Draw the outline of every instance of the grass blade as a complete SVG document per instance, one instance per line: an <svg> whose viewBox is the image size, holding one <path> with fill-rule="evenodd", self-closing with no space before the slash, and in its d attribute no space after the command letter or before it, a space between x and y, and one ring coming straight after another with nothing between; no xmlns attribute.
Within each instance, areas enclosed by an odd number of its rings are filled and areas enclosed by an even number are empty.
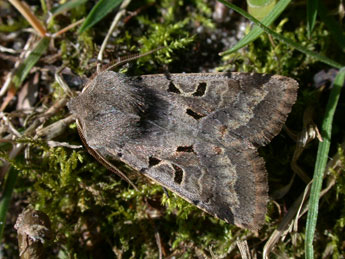
<svg viewBox="0 0 345 259"><path fill-rule="evenodd" d="M258 26L256 24L251 31L245 36L234 46L228 50L219 54L222 56L234 52L247 45L251 42L258 38L258 37L265 31ZM276 5L272 11L262 20L262 24L266 25L264 26L269 26L285 9L291 1L292 0L280 0Z"/></svg>
<svg viewBox="0 0 345 259"><path fill-rule="evenodd" d="M2 196L0 200L0 243L1 241L3 236L6 219L6 217L8 209L12 195L15 184L17 179L18 173L18 171L13 168L11 168L8 173L4 183L2 192Z"/></svg>
<svg viewBox="0 0 345 259"><path fill-rule="evenodd" d="M73 0L71 1L67 1L66 3L62 4L55 8L51 11L54 17L60 14L76 7L87 2L87 0Z"/></svg>
<svg viewBox="0 0 345 259"><path fill-rule="evenodd" d="M91 27L102 19L110 12L122 2L122 0L100 0L92 9L91 11L82 25L78 31L79 35L85 31Z"/></svg>
<svg viewBox="0 0 345 259"><path fill-rule="evenodd" d="M311 36L313 29L314 28L317 15L318 9L319 0L308 0L307 3L307 28L308 38L311 38Z"/></svg>
<svg viewBox="0 0 345 259"><path fill-rule="evenodd" d="M311 56L316 59L320 61L333 67L337 68L341 69L340 68L344 66L322 55L315 52L309 50L297 43L280 35L264 25L259 21L249 14L242 9L231 3L227 2L224 0L217 0L237 12L243 16L250 20L257 25L267 33L271 35L273 37L285 43L290 46L307 55Z"/></svg>
<svg viewBox="0 0 345 259"><path fill-rule="evenodd" d="M274 7L276 4L276 0L247 0L247 11L256 18L261 21L263 18L267 16Z"/></svg>
<svg viewBox="0 0 345 259"><path fill-rule="evenodd" d="M38 61L40 58L45 52L48 47L50 39L45 37L46 38L42 38L34 49L29 55L23 62L16 71L14 76L13 78L13 82L17 88L21 85L32 68Z"/></svg>
<svg viewBox="0 0 345 259"><path fill-rule="evenodd" d="M332 122L335 111L339 98L342 86L343 86L345 77L345 68L342 68L338 73L334 81L333 87L330 94L326 109L321 131L323 142L319 142L318 150L317 155L314 172L313 181L311 188L310 198L309 203L309 209L307 217L306 232L305 244L306 258L310 259L314 258L313 243L314 236L318 213L318 207L321 188L324 171L327 163L331 140Z"/></svg>

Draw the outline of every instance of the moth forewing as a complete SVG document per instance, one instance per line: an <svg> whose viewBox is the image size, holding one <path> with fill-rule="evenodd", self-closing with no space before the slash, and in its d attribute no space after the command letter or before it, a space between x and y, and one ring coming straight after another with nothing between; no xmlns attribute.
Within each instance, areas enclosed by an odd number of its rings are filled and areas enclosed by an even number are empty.
<svg viewBox="0 0 345 259"><path fill-rule="evenodd" d="M101 154L95 149L92 149L88 144L83 133L82 127L77 119L76 121L78 133L81 139L83 144L89 153L106 168L116 174L131 185L135 190L139 190L138 189L136 186L124 173L111 163Z"/></svg>
<svg viewBox="0 0 345 259"><path fill-rule="evenodd" d="M148 75L137 77L128 77L118 73L108 71L99 74L89 83L87 89L70 103L69 108L78 117L86 143L94 150L103 156L110 156L120 160L212 215L244 228L257 229L263 224L268 196L267 177L263 159L258 155L257 148L268 143L281 129L296 99L298 82L287 77L262 74L232 73L215 73Z"/></svg>

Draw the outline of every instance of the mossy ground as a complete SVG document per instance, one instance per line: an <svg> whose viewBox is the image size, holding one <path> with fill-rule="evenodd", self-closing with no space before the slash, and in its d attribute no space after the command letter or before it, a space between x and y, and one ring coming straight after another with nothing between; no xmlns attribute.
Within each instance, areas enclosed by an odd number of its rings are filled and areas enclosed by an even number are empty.
<svg viewBox="0 0 345 259"><path fill-rule="evenodd" d="M258 233L240 229L208 215L172 193L166 194L162 187L140 176L131 177L140 191L135 191L131 186L103 167L82 148L53 147L44 139L26 138L19 140L26 145L26 150L10 161L13 167L19 174L8 215L2 249L4 257L16 257L16 232L12 227L19 212L29 204L46 213L51 219L54 238L50 244L51 258L115 258L158 258L160 246L165 257L188 258L232 258L241 256L235 241L247 240L251 253L261 256L265 243L289 208L305 188L305 183L297 177L285 196L269 203L267 222ZM242 71L288 75L300 83L299 97L287 122L287 127L296 132L302 131L304 110L311 105L315 111L313 119L319 126L329 91L328 85L321 90L313 86L313 76L318 72L330 68L273 39L264 34L257 40L238 52L221 58L217 53L228 48L241 37L244 19L228 11L223 22L215 22L212 18L215 2L201 0L131 1L126 22L121 22L108 43L105 59L112 62L117 57L139 52L143 53L162 46L167 47L123 66L119 70L130 75L185 72ZM43 60L36 64L34 72L30 73L27 80L30 84L35 73L39 73L38 94L33 108L32 116L52 106L65 93L54 81L54 71L64 63L76 74L89 78L95 71L95 59L115 13L114 12L83 34L77 35L76 30L72 30L53 40ZM335 178L337 183L321 198L315 244L316 257L331 255L335 258L342 258L345 244L345 202L344 152L338 145L344 138L343 112L344 100L342 96L333 129L331 157L338 153L339 167L324 179L326 183ZM303 12L293 10L296 6L292 5L271 27L286 37L336 60L342 59L324 24L317 23L311 40L307 39ZM265 158L271 194L275 193L288 184L293 174L290 164L296 144L283 130L268 146L260 149L261 155ZM281 257L299 258L304 256L305 214L299 221L297 230L293 230L282 240L277 243L272 258ZM55 31L86 16L94 2L88 1L82 5L51 20L48 27L50 31ZM27 26L25 21L11 6L6 6L9 10L0 29L3 35ZM317 140L309 144L298 163L308 176L312 177L317 147ZM81 145L74 123L53 140L76 145ZM43 125L49 125L69 115L67 108L62 108ZM13 62L6 63L1 55L1 76L6 75L12 68ZM23 31L18 33L17 44L24 44L29 34ZM18 130L23 132L27 126L18 118L13 121ZM11 144L1 144L1 157L6 158ZM43 15L39 1L31 1L37 15ZM10 114L16 111L15 98L5 110ZM13 48L16 41L7 41L0 44ZM72 91L79 91L83 85L71 86ZM46 60L59 53L51 63Z"/></svg>

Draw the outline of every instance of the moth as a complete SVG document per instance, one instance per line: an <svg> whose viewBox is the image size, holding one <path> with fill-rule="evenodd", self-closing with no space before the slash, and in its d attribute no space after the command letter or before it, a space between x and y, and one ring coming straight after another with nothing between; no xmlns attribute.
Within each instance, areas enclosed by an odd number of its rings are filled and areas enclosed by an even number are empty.
<svg viewBox="0 0 345 259"><path fill-rule="evenodd" d="M99 74L89 82L80 95L72 99L68 105L71 112L76 116L80 131L86 143L94 152L123 162L211 215L243 228L258 230L264 222L268 197L267 175L264 161L258 154L257 148L265 145L279 133L296 99L298 83L294 80L285 76L250 73L206 73L184 74L161 74L132 77L110 71L106 71Z"/></svg>

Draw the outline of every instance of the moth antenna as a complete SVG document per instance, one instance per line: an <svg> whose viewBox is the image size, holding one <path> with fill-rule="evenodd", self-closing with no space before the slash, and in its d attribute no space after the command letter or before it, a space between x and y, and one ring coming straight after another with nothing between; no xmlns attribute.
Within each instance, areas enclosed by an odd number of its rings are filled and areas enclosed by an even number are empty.
<svg viewBox="0 0 345 259"><path fill-rule="evenodd" d="M86 140L82 132L81 127L77 119L77 129L81 139L84 145L90 154L99 162L106 168L116 174L128 183L137 191L138 191L138 189L134 183L122 172L115 167L115 166L108 161L97 151L93 149L88 145Z"/></svg>
<svg viewBox="0 0 345 259"><path fill-rule="evenodd" d="M143 54L135 54L129 55L125 57L120 58L120 60L116 62L116 63L106 67L101 71L103 72L111 69L123 64L140 58L151 54L164 48L167 48L163 46L162 46L147 52Z"/></svg>

